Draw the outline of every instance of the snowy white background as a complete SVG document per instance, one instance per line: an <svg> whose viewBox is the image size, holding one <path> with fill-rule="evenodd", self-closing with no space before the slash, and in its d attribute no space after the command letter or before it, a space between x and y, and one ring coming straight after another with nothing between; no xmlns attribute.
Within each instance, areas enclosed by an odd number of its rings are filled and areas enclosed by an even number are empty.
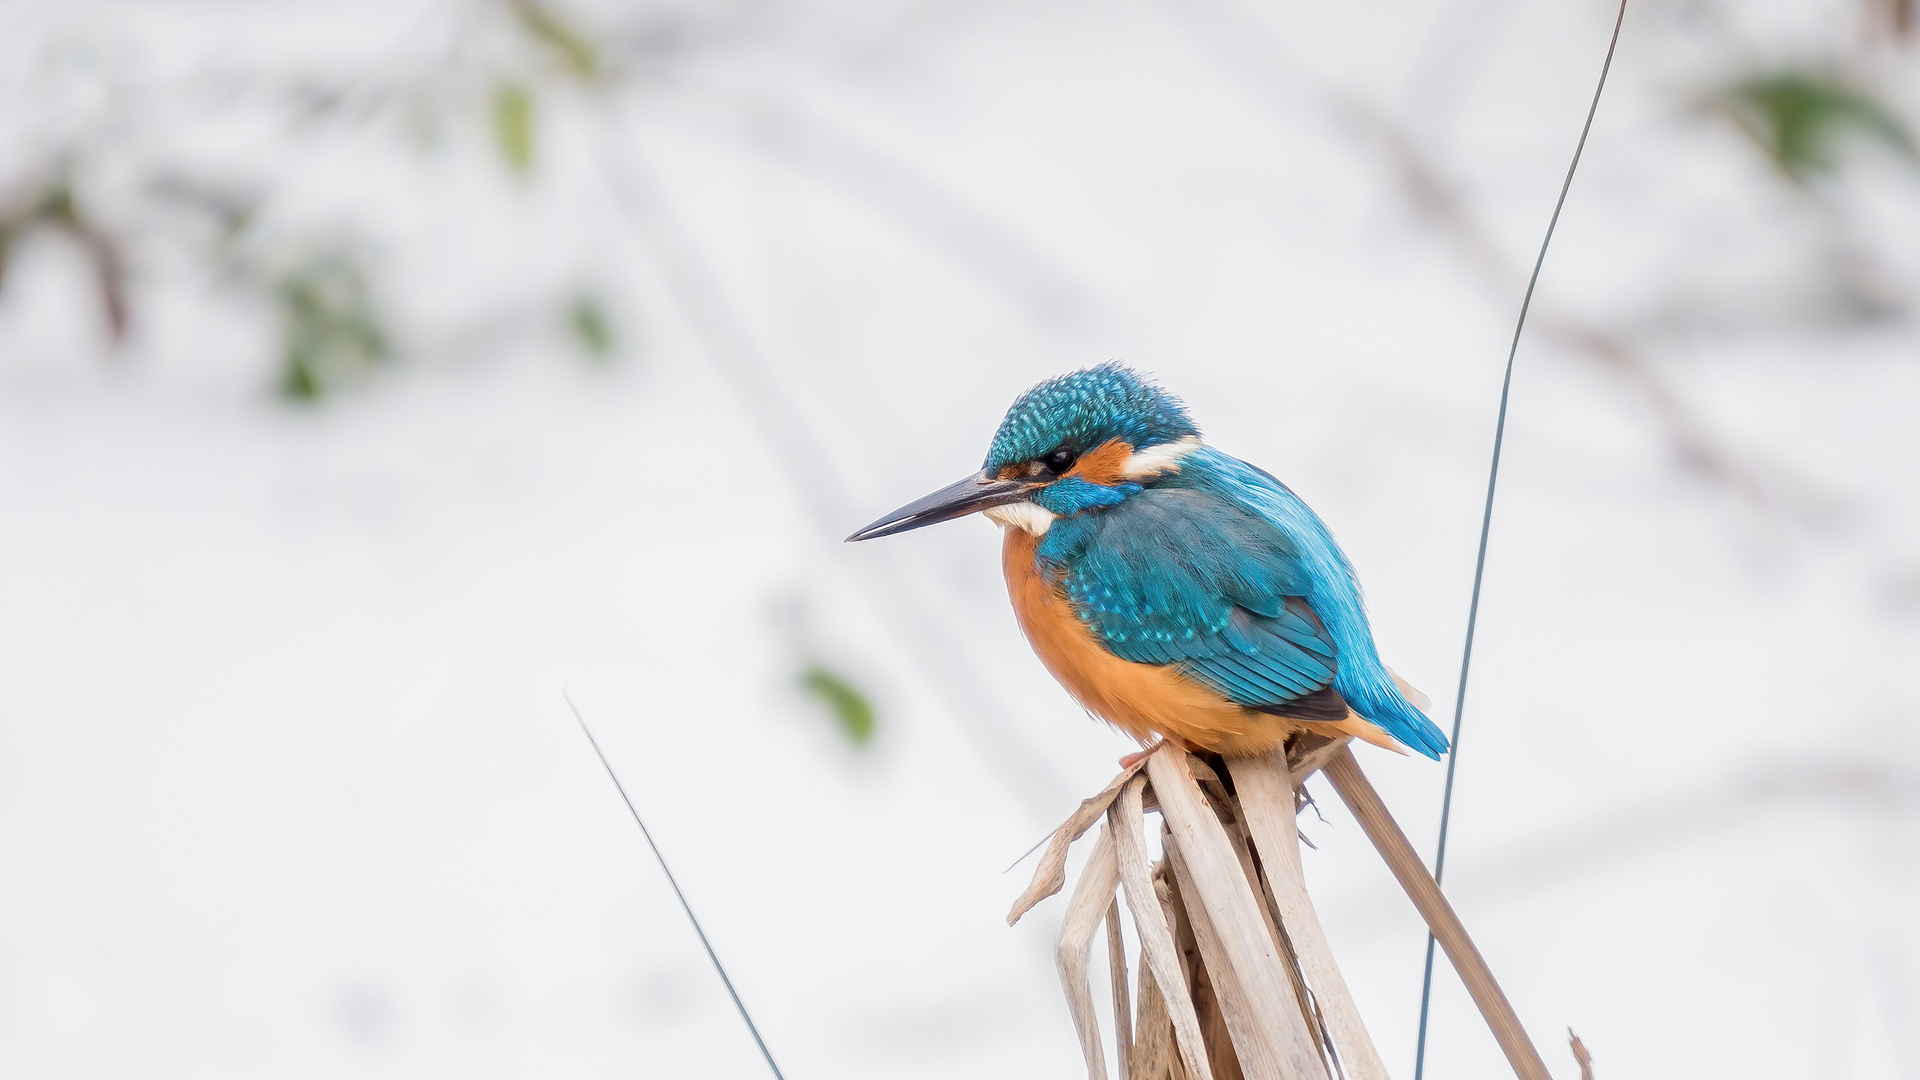
<svg viewBox="0 0 1920 1080"><path fill-rule="evenodd" d="M1449 712L1502 362L1520 289L1410 186L1389 122L1482 226L1491 260L1529 264L1589 97L1613 14L1608 3L1461 0L806 3L585 5L567 9L618 64L592 86L565 77L501 8L441 3L11 3L0 9L0 180L13 191L65 160L88 207L126 238L134 322L112 349L78 249L44 231L15 244L0 301L0 1074L10 1077L757 1076L764 1070L659 873L561 702L569 686L622 773L789 1077L1071 1076L1080 1066L1050 961L1059 900L1004 928L1030 865L999 871L1110 776L1124 740L1084 718L1028 654L1001 594L995 530L974 520L849 549L839 535L974 468L1006 403L1038 378L1119 357L1182 393L1212 442L1282 476L1329 520L1359 568L1388 660ZM1449 891L1557 1074L1575 1076L1563 1032L1579 1030L1604 1077L1920 1077L1920 690L1920 376L1911 321L1853 318L1827 273L1836 246L1866 250L1893 296L1919 292L1920 177L1894 153L1861 149L1816 193L1796 189L1702 99L1747 66L1851 57L1901 111L1918 105L1906 45L1864 45L1863 8L1818 0L1717 6L1637 4L1522 347L1460 771ZM196 255L206 239L150 207L157 178L193 176L257 195L259 259L323 236L362 250L397 347L393 369L308 407L274 397L274 310ZM1389 1067L1410 1077L1424 931L1337 800L1320 788L1309 881ZM1646 390L1573 341L1582 326L1626 342L1732 465L1689 466ZM1500 1076L1500 1054L1443 964L1429 1075ZM1366 750L1362 760L1417 843L1432 844L1443 767ZM880 710L874 745L850 747L793 677L812 658L849 674ZM517 178L491 143L487 88L508 75L536 88L533 169ZM553 313L582 281L604 294L619 342L611 364L585 363ZM312 86L341 88L351 107L302 112Z"/></svg>

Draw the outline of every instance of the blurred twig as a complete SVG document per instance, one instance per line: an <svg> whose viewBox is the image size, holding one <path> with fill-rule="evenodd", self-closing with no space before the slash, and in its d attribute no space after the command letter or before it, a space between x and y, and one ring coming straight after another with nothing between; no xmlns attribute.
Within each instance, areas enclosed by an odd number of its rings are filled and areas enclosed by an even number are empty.
<svg viewBox="0 0 1920 1080"><path fill-rule="evenodd" d="M734 310L717 277L636 148L625 145L610 122L604 146L624 146L618 155L605 149L600 156L602 174L695 333L701 338L716 369L761 433L770 454L794 485L817 537L833 544L859 519L826 447ZM854 576L866 586L868 596L963 718L960 727L1012 792L1037 813L1050 813L1068 798L1069 787L1030 743L973 665L966 648L940 620L915 604L915 581L883 550L864 559L869 569L881 571Z"/></svg>
<svg viewBox="0 0 1920 1080"><path fill-rule="evenodd" d="M1312 80L1265 27L1239 10L1230 0L1169 0L1161 7L1243 87L1286 116L1302 105L1331 121L1331 128L1351 143L1365 147L1387 165L1408 203L1435 225L1457 257L1501 303L1509 303L1524 280L1522 267L1502 248L1462 194L1410 133L1391 116L1341 89ZM1542 303L1534 319L1538 330L1563 348L1587 360L1628 387L1664 433L1684 468L1760 507L1775 503L1753 465L1736 454L1628 340L1584 319Z"/></svg>
<svg viewBox="0 0 1920 1080"><path fill-rule="evenodd" d="M1001 222L962 199L937 180L823 119L817 112L789 100L776 101L754 93L729 89L719 91L729 121L748 145L848 194L856 206L885 216L1003 294L1038 323L1058 328L1078 323L1094 309L1093 299L1071 274ZM608 51L593 34L563 18L553 7L533 0L506 0L529 37L562 61L563 68L577 79L615 89L639 72L657 81L667 60L685 54L702 34L679 12L662 12L647 20L642 30L617 41L611 66ZM713 89L689 77L682 63L673 82L678 88Z"/></svg>
<svg viewBox="0 0 1920 1080"><path fill-rule="evenodd" d="M33 231L44 229L65 235L80 248L91 268L104 322L112 344L117 345L126 337L130 320L126 264L122 245L117 237L82 208L75 194L71 165L63 164L53 170L54 179L27 184L20 193L0 206L0 283L4 283L5 276L18 243Z"/></svg>
<svg viewBox="0 0 1920 1080"><path fill-rule="evenodd" d="M600 49L591 36L577 27L549 5L533 0L509 0L509 4L520 24L530 37L548 50L573 77L589 81L602 73L602 63Z"/></svg>
<svg viewBox="0 0 1920 1080"><path fill-rule="evenodd" d="M1868 819L1920 820L1920 773L1879 760L1795 758L1760 764L1711 784L1690 784L1681 792L1639 799L1621 808L1464 860L1453 887L1457 900L1469 897L1482 904L1611 872L1622 863L1654 857L1721 834L1749 822L1759 813L1789 808L1818 807L1847 809ZM1353 898L1342 908L1362 909L1369 901Z"/></svg>
<svg viewBox="0 0 1920 1080"><path fill-rule="evenodd" d="M999 222L966 203L937 182L792 103L750 100L743 102L744 126L753 146L844 190L861 208L884 214L1003 293L1037 322L1051 326L1072 325L1093 309L1093 301L1071 275Z"/></svg>
<svg viewBox="0 0 1920 1080"><path fill-rule="evenodd" d="M1761 506L1769 500L1751 465L1739 459L1633 345L1621 337L1578 317L1544 304L1535 319L1536 329L1549 339L1583 357L1624 383L1665 433L1681 465ZM1474 270L1490 295L1510 299L1524 280L1521 267L1502 251L1478 216L1403 128L1383 114L1351 98L1342 98L1338 106L1353 128L1366 132L1393 167L1404 196L1447 238L1464 263Z"/></svg>
<svg viewBox="0 0 1920 1080"><path fill-rule="evenodd" d="M1883 35L1899 43L1906 43L1913 39L1917 23L1920 19L1916 19L1916 0L1864 0L1863 6L1865 10L1867 25L1870 33Z"/></svg>
<svg viewBox="0 0 1920 1080"><path fill-rule="evenodd" d="M1582 1080L1596 1080L1592 1065L1594 1059L1580 1038L1570 1027L1568 1031L1571 1051L1580 1070Z"/></svg>

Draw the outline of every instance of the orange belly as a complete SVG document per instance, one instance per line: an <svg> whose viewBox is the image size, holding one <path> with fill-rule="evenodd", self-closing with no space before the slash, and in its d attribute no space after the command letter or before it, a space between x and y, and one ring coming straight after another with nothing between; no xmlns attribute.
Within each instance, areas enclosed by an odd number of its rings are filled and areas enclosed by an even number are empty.
<svg viewBox="0 0 1920 1080"><path fill-rule="evenodd" d="M1295 732L1310 725L1250 710L1181 675L1174 667L1136 663L1116 657L1097 640L1092 629L1077 617L1063 593L1037 573L1034 554L1039 538L1021 529L1005 529L1003 567L1015 614L1032 647L1049 671L1087 711L1146 744L1155 733L1187 746L1235 756L1261 755Z"/></svg>

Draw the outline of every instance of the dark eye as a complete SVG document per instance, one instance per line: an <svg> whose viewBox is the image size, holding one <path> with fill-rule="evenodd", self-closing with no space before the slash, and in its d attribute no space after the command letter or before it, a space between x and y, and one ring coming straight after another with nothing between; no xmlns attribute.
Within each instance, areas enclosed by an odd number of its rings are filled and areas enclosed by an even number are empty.
<svg viewBox="0 0 1920 1080"><path fill-rule="evenodd" d="M1077 459L1077 453L1069 449L1062 448L1049 453L1040 459L1043 466L1049 471L1056 475L1064 474L1071 468Z"/></svg>

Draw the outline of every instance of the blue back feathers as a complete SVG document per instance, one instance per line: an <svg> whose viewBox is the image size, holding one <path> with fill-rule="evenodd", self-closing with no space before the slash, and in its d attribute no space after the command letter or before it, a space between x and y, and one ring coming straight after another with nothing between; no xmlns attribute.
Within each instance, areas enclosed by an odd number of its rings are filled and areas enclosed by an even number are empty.
<svg viewBox="0 0 1920 1080"><path fill-rule="evenodd" d="M1118 363L1111 362L1042 382L1023 393L1009 409L990 446L984 466L990 470L1038 458L1062 446L1086 453L1113 439L1121 439L1138 449L1199 434L1179 400Z"/></svg>
<svg viewBox="0 0 1920 1080"><path fill-rule="evenodd" d="M1188 456L1176 481L1214 494L1255 514L1293 547L1295 563L1306 580L1304 599L1325 626L1339 655L1338 672L1332 684L1353 709L1407 746L1434 760L1449 747L1446 735L1404 697L1380 659L1365 613L1361 590L1354 571L1323 521L1293 492L1264 471L1209 447Z"/></svg>

